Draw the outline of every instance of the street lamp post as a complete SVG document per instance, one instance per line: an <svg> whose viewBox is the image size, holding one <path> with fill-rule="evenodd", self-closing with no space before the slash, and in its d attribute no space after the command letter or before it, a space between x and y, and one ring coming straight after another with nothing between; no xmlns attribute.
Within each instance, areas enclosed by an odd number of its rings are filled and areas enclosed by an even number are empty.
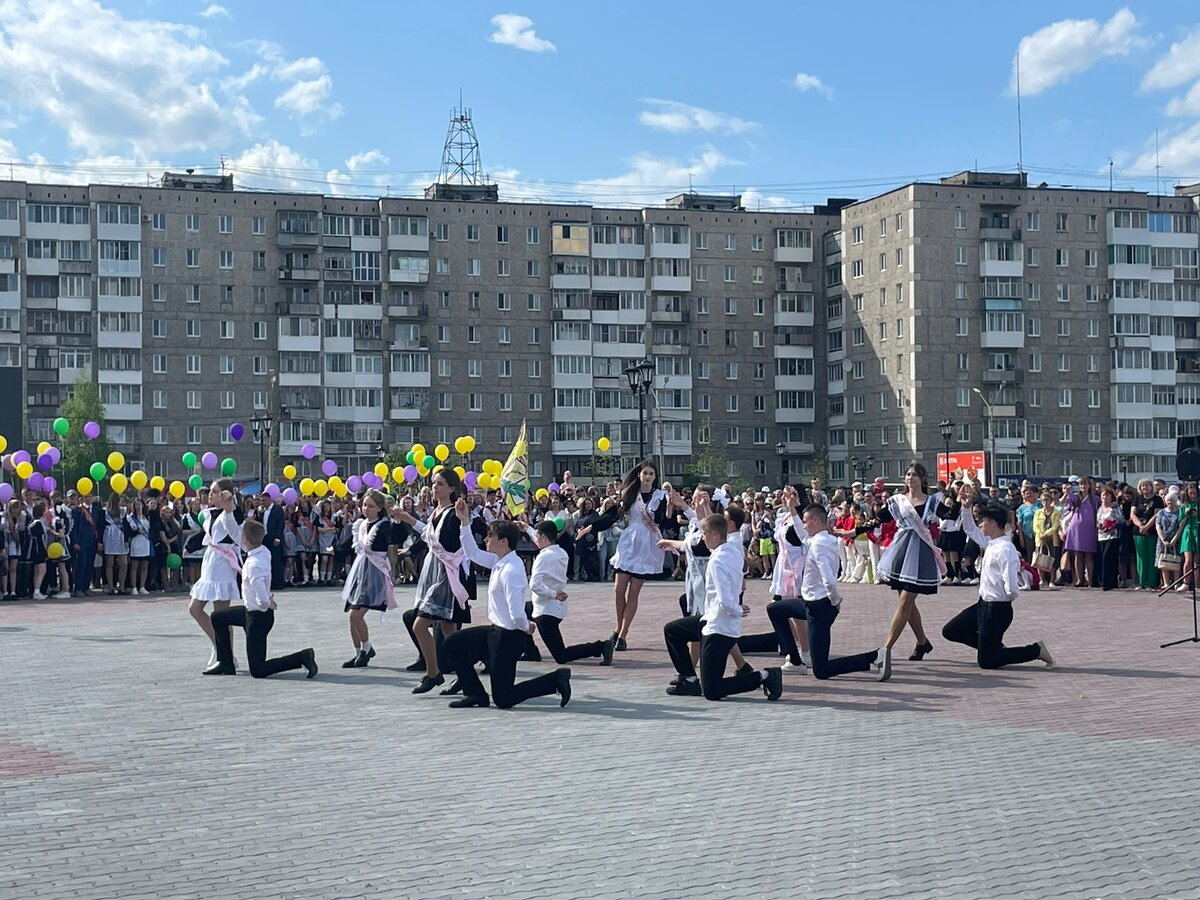
<svg viewBox="0 0 1200 900"><path fill-rule="evenodd" d="M986 412L988 436L990 443L990 460L989 481L994 484L996 480L996 440L993 410L993 405L989 402L980 389L976 387L972 389L980 398L985 406ZM1002 382L999 389L998 394L1002 394L1006 382Z"/></svg>
<svg viewBox="0 0 1200 900"><path fill-rule="evenodd" d="M950 441L953 433L954 423L948 419L943 419L939 424L939 428L945 447L945 484L949 487L951 479L950 462Z"/></svg>
<svg viewBox="0 0 1200 900"><path fill-rule="evenodd" d="M857 457L852 456L850 459L852 467L854 471L858 481L865 483L866 478L873 466L873 456L868 455L864 462L860 462Z"/></svg>
<svg viewBox="0 0 1200 900"><path fill-rule="evenodd" d="M785 469L786 465L785 455L787 451L787 444L781 440L776 446L776 450L780 463L780 486L782 487L786 482L786 473Z"/></svg>
<svg viewBox="0 0 1200 900"><path fill-rule="evenodd" d="M1022 478L1029 478L1027 455L1027 444L1023 442L1018 447L1018 452L1021 458Z"/></svg>
<svg viewBox="0 0 1200 900"><path fill-rule="evenodd" d="M1127 475L1130 462L1130 458L1126 454L1119 457L1119 463L1122 473L1122 484L1128 484L1128 480Z"/></svg>
<svg viewBox="0 0 1200 900"><path fill-rule="evenodd" d="M639 462L645 459L645 398L652 386L656 368L654 363L649 359L644 359L639 363L632 364L624 369L631 393L638 399L639 423L638 441L639 447Z"/></svg>
<svg viewBox="0 0 1200 900"><path fill-rule="evenodd" d="M255 440L259 445L260 464L259 471L260 488L265 485L265 467L266 447L269 442L273 424L273 418L269 415L251 417L251 425Z"/></svg>

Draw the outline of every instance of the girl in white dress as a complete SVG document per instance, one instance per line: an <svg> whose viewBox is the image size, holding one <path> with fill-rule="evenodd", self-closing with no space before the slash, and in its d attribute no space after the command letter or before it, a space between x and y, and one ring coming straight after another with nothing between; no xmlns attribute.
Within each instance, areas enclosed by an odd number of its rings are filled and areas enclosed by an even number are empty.
<svg viewBox="0 0 1200 900"><path fill-rule="evenodd" d="M213 644L210 666L216 664L215 632L205 606L211 602L214 610L227 609L231 602L240 598L238 579L241 567L240 551L242 527L234 512L234 484L228 479L219 479L213 483L209 496L210 508L204 511L204 555L199 579L193 584L190 593L189 612Z"/></svg>
<svg viewBox="0 0 1200 900"><path fill-rule="evenodd" d="M145 589L152 552L149 529L149 521L145 513L143 501L135 497L124 520L124 526L129 539L129 582L133 595L149 596L149 591Z"/></svg>

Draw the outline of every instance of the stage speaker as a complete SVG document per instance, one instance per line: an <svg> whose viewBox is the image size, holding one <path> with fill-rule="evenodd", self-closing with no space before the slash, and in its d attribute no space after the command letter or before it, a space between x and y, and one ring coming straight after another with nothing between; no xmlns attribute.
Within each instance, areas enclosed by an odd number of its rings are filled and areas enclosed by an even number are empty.
<svg viewBox="0 0 1200 900"><path fill-rule="evenodd" d="M1176 465L1178 478L1182 481L1200 481L1200 436L1177 437L1177 458Z"/></svg>

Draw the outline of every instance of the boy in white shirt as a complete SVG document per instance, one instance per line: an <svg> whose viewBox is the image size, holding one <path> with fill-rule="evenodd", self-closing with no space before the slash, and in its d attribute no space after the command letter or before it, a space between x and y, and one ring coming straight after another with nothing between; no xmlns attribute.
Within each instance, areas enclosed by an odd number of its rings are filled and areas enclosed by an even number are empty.
<svg viewBox="0 0 1200 900"><path fill-rule="evenodd" d="M236 625L245 629L247 656L251 675L256 678L264 678L281 672L303 668L307 670L307 678L312 678L319 672L312 647L280 658L267 659L267 638L274 625L276 604L270 589L272 571L270 550L263 546L265 526L257 520L248 519L243 523L241 539L247 555L241 569L243 605L216 610L211 616L216 638L217 663L203 671L204 675L236 675L232 651L229 626Z"/></svg>
<svg viewBox="0 0 1200 900"><path fill-rule="evenodd" d="M602 666L612 665L615 642L613 638L566 647L561 634L561 622L568 612L566 590L569 559L567 553L558 543L558 529L554 521L544 520L526 531L539 550L533 563L530 585L532 596L533 617L543 641L556 663L563 665L579 659L600 657Z"/></svg>

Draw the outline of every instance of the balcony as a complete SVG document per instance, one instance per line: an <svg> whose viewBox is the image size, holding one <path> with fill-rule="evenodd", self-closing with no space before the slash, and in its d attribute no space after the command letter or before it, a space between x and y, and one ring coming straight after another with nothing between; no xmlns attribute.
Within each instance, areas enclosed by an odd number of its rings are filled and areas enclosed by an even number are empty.
<svg viewBox="0 0 1200 900"><path fill-rule="evenodd" d="M690 348L688 343L672 344L666 344L654 343L651 348L652 354L676 355L688 353Z"/></svg>
<svg viewBox="0 0 1200 900"><path fill-rule="evenodd" d="M423 271L412 269L389 269L389 282L393 283L414 284L423 284L428 282L429 278L429 274L427 269Z"/></svg>
<svg viewBox="0 0 1200 900"><path fill-rule="evenodd" d="M980 336L980 345L982 349L1020 349L1024 347L1025 337L1024 331L983 331Z"/></svg>
<svg viewBox="0 0 1200 900"><path fill-rule="evenodd" d="M315 283L320 280L320 274L321 270L316 268L295 268L282 266L278 268L278 280L281 282L302 282Z"/></svg>
<svg viewBox="0 0 1200 900"><path fill-rule="evenodd" d="M988 369L983 371L983 384L1013 384L1018 385L1023 383L1024 379L1024 370L1016 368L1008 369Z"/></svg>
<svg viewBox="0 0 1200 900"><path fill-rule="evenodd" d="M555 273L551 275L551 290L588 290L591 284L590 275L585 273Z"/></svg>
<svg viewBox="0 0 1200 900"><path fill-rule="evenodd" d="M383 339L378 337L365 337L355 336L353 339L353 347L356 352L382 352L385 348L385 343Z"/></svg>
<svg viewBox="0 0 1200 900"><path fill-rule="evenodd" d="M349 282L352 278L352 273L350 269L344 268L327 268L323 269L323 280L330 282Z"/></svg>
<svg viewBox="0 0 1200 900"><path fill-rule="evenodd" d="M691 291L691 279L690 275L679 276L675 275L651 275L650 280L650 288L652 292L675 293L685 293Z"/></svg>
<svg viewBox="0 0 1200 900"><path fill-rule="evenodd" d="M398 338L392 341L390 346L391 350L398 351L407 351L428 350L428 338L424 337L418 338Z"/></svg>
<svg viewBox="0 0 1200 900"><path fill-rule="evenodd" d="M667 310L655 309L650 314L651 321L657 323L687 323L691 321L691 316L690 311L684 310Z"/></svg>
<svg viewBox="0 0 1200 900"><path fill-rule="evenodd" d="M277 233L277 246L282 247L315 247L319 245L320 241L320 235L315 232L281 232Z"/></svg>
<svg viewBox="0 0 1200 900"><path fill-rule="evenodd" d="M19 270L19 260L12 258L0 258L0 274L16 274Z"/></svg>
<svg viewBox="0 0 1200 900"><path fill-rule="evenodd" d="M429 310L427 304L419 303L421 304L391 304L387 306L387 313L388 317L412 320L423 320L427 318Z"/></svg>
<svg viewBox="0 0 1200 900"><path fill-rule="evenodd" d="M777 246L774 251L774 262L786 264L804 264L813 262L813 250L811 246L807 247L779 247Z"/></svg>
<svg viewBox="0 0 1200 900"><path fill-rule="evenodd" d="M778 281L776 285L776 293L802 293L811 295L813 291L812 283L798 280L792 280L784 279Z"/></svg>
<svg viewBox="0 0 1200 900"><path fill-rule="evenodd" d="M298 421L320 421L323 417L322 409L319 407L299 407L289 406L288 411L288 419Z"/></svg>

